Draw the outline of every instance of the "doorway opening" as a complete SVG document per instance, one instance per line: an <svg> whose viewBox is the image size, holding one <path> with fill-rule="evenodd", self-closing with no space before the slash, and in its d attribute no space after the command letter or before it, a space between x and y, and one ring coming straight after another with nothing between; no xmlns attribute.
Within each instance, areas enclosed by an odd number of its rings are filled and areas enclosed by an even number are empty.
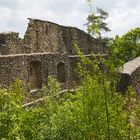
<svg viewBox="0 0 140 140"><path fill-rule="evenodd" d="M61 62L59 64L58 62L57 69L57 78L60 83L65 83L66 81L66 75L65 64Z"/></svg>
<svg viewBox="0 0 140 140"><path fill-rule="evenodd" d="M30 85L30 90L37 90L41 88L42 86L42 81L41 66L41 62L39 61L32 61L30 64L30 75L29 79Z"/></svg>

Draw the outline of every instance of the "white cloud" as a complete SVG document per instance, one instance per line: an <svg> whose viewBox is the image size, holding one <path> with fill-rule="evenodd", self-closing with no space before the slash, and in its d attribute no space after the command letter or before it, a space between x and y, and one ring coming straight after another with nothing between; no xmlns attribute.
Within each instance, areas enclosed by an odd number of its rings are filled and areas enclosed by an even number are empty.
<svg viewBox="0 0 140 140"><path fill-rule="evenodd" d="M88 5L85 0L31 0L0 0L0 14L1 12L0 21L1 21L0 26L0 32L7 31L12 31L19 32L23 35L26 30L28 21L27 19L28 17L41 19L45 20L49 20L63 25L73 26L77 26L79 28L83 29L87 28L82 24L86 24L86 18L88 15L89 10ZM116 34L123 34L127 31L134 27L139 26L140 23L139 18L140 9L140 5L138 0L133 1L131 0L106 0L108 1L100 0L94 0L94 7L100 7L106 10L109 14L109 19L107 20L112 31L112 32L108 35L113 36Z"/></svg>
<svg viewBox="0 0 140 140"><path fill-rule="evenodd" d="M63 25L76 26L77 26L80 28L84 28L83 25L83 21L87 21L86 20L85 14L86 16L88 14L87 5L85 1L86 0L67 0L69 1L61 0L9 0L0 0L1 5L0 8L0 12L1 14L0 19L1 21L0 32L11 30L10 31L20 32L21 35L23 35L27 27L28 17L33 18L41 19L45 20L49 20L53 22L56 22Z"/></svg>
<svg viewBox="0 0 140 140"><path fill-rule="evenodd" d="M111 31L110 36L114 35L116 34L121 35L129 31L130 29L135 28L139 26L140 26L140 21L138 20L139 18L140 9L140 5L138 5L138 6L134 8L130 7L125 7L125 4L123 8L118 8L112 9L111 14L110 12L110 16L108 20L109 25L112 30L112 33Z"/></svg>
<svg viewBox="0 0 140 140"><path fill-rule="evenodd" d="M106 34L107 35L111 36L115 36L116 34L121 35L129 31L131 29L140 26L139 16L140 10L140 5L139 0L131 1L133 0L115 0L117 1L111 0L105 1L99 0L95 0L95 2L94 4L98 7L100 7L104 9L109 13L109 17L107 21L111 30L112 30L111 32Z"/></svg>

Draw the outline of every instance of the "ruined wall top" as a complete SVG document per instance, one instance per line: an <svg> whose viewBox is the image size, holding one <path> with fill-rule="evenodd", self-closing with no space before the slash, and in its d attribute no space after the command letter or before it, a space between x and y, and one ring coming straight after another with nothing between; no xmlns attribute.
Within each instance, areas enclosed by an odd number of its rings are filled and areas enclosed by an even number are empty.
<svg viewBox="0 0 140 140"><path fill-rule="evenodd" d="M81 30L75 27L70 27L62 26L58 24L47 21L40 20L36 19L30 19L29 17L29 21L26 33L25 34L23 39L19 38L18 33L12 32L4 33L0 33L0 53L1 55L12 54L32 53L52 52L72 54L76 54L73 48L73 44L76 43L84 54L95 53L104 53L105 49L102 43L98 40L93 38L88 34Z"/></svg>
<svg viewBox="0 0 140 140"><path fill-rule="evenodd" d="M121 86L123 90L121 91L126 91L126 90L131 83L134 88L137 94L139 99L140 99L140 57L138 57L124 64L122 74L122 80L121 84L122 84Z"/></svg>
<svg viewBox="0 0 140 140"><path fill-rule="evenodd" d="M122 73L125 74L126 74L130 75L140 67L140 57L138 57L124 64Z"/></svg>

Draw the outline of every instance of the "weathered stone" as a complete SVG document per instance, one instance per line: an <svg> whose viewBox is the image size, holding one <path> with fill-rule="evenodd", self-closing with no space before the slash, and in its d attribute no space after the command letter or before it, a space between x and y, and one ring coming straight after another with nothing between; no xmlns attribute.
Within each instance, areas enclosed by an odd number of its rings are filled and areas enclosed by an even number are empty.
<svg viewBox="0 0 140 140"><path fill-rule="evenodd" d="M72 44L76 43L79 47L83 54L88 56L90 53L98 54L96 53L105 54L106 50L104 44L98 40L93 38L88 34L81 30L74 27L69 27L61 26L57 24L46 21L39 20L35 19L30 19L27 30L23 39L19 39L18 33L11 32L7 33L1 33L0 36L0 84L3 86L8 86L18 78L24 81L27 89L38 88L42 85L47 83L47 76L52 75L58 79L62 83L64 87L72 87L74 82L77 78L74 70L76 66L77 58ZM65 73L60 71L65 70Z"/></svg>
<svg viewBox="0 0 140 140"><path fill-rule="evenodd" d="M132 84L135 89L137 93L139 98L140 98L140 57L138 57L134 59L133 60L128 62L124 64L122 72L122 83L121 81L123 91L125 91L128 85ZM123 86L124 85L126 86Z"/></svg>

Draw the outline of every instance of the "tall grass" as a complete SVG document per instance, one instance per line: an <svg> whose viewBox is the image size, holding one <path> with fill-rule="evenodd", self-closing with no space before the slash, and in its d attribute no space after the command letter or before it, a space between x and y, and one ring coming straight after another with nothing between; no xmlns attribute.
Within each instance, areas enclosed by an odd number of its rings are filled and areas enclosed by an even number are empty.
<svg viewBox="0 0 140 140"><path fill-rule="evenodd" d="M60 86L58 82L53 78L49 77L49 81L48 85L43 87L42 91L44 95L49 95L49 98L46 98L44 104L40 104L33 107L26 108L22 108L22 94L23 92L22 83L19 81L8 89L0 89L0 139L5 140L71 140L92 140L96 139L103 140L107 139L108 140L128 140L139 139L140 123L139 118L140 114L139 103L135 97L135 92L130 88L125 95L125 96L121 94L116 92L115 86L112 87L112 79L111 75L116 75L114 74L104 75L100 70L96 61L92 61L81 58L81 63L86 61L93 73L87 71L86 67L85 68L86 71L80 71L80 75L81 75L83 79L80 86L78 91L76 91L74 95L69 93L64 94L61 98L55 94L60 91ZM80 68L80 62L79 65Z"/></svg>

